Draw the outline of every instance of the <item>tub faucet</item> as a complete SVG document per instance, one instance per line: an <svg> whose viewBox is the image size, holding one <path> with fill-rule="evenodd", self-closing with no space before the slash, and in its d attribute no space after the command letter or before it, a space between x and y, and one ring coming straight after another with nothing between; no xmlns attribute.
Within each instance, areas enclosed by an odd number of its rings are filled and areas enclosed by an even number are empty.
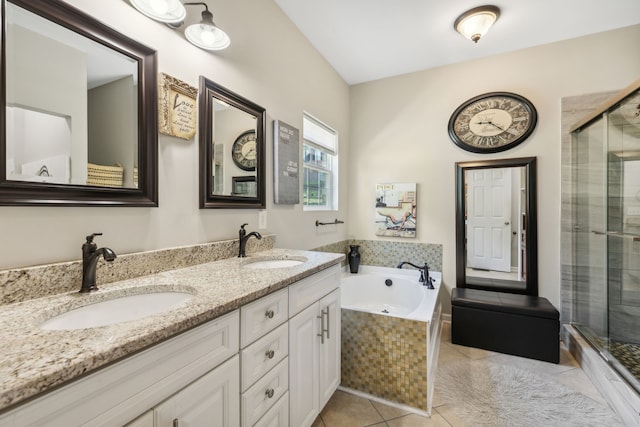
<svg viewBox="0 0 640 427"><path fill-rule="evenodd" d="M249 224L246 223L241 225L239 232L239 253L238 257L246 257L246 244L249 238L252 236L259 240L262 238L261 234L255 231L253 232L247 233L244 227Z"/></svg>
<svg viewBox="0 0 640 427"><path fill-rule="evenodd" d="M420 276L419 281L425 286L429 289L435 289L433 285L433 279L429 275L429 268L426 262L423 267L421 267L410 262L402 262L397 265L397 268L402 268L405 264L414 267L420 271Z"/></svg>
<svg viewBox="0 0 640 427"><path fill-rule="evenodd" d="M99 257L102 256L106 261L111 262L116 258L115 252L108 247L98 248L96 243L93 242L94 237L102 235L102 233L93 233L90 235L86 236L86 241L82 246L83 261L82 284L79 293L85 293L97 290L96 281L96 268Z"/></svg>

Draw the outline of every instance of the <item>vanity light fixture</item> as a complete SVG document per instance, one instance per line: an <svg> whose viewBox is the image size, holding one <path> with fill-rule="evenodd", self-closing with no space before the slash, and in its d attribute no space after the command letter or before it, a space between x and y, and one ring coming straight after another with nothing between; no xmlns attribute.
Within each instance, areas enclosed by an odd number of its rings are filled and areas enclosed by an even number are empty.
<svg viewBox="0 0 640 427"><path fill-rule="evenodd" d="M213 22L213 14L209 11L206 3L202 2L191 2L183 3L179 0L130 0L131 5L144 15L152 19L166 24L172 28L177 29L183 25L187 14L185 6L204 6L205 10L202 13L202 18L199 23L190 25L185 29L185 36L189 42L196 46L205 50L222 50L229 46L230 42L230 37Z"/></svg>
<svg viewBox="0 0 640 427"><path fill-rule="evenodd" d="M230 38L224 31L217 27L213 21L213 15L208 9L206 3L200 2L196 2L192 3L185 3L185 5L201 5L205 7L205 9L202 13L202 20L197 24L192 24L185 29L185 36L190 42L196 46L206 50L222 50L229 46L230 42Z"/></svg>
<svg viewBox="0 0 640 427"><path fill-rule="evenodd" d="M476 43L487 33L489 29L497 20L500 14L500 10L498 7L490 5L486 5L471 9L461 15L455 20L454 25L455 30L468 39Z"/></svg>
<svg viewBox="0 0 640 427"><path fill-rule="evenodd" d="M186 17L186 10L183 4L178 0L130 0L130 2L134 8L144 15L156 21L169 24L178 24L184 21Z"/></svg>

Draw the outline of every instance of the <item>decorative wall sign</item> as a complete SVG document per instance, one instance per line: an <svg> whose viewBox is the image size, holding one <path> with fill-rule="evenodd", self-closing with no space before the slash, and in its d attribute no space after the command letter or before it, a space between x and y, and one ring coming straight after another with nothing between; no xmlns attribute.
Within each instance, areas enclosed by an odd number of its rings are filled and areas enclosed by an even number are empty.
<svg viewBox="0 0 640 427"><path fill-rule="evenodd" d="M178 137L184 139L192 139L196 131L197 99L198 89L169 75L163 73L159 73L159 131L164 134Z"/></svg>
<svg viewBox="0 0 640 427"><path fill-rule="evenodd" d="M381 236L415 238L416 236L417 208L416 195L416 183L396 183L394 184L376 184L376 190L375 213L376 236Z"/></svg>
<svg viewBox="0 0 640 427"><path fill-rule="evenodd" d="M279 204L299 204L299 130L281 121L274 120L274 203Z"/></svg>

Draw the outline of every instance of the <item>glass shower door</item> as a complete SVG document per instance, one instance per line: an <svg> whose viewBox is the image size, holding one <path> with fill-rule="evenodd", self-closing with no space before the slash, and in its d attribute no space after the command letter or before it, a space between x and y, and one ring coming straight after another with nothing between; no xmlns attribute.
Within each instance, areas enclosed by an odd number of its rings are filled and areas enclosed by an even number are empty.
<svg viewBox="0 0 640 427"><path fill-rule="evenodd" d="M607 215L608 223L608 249L607 253L608 271L609 352L614 358L614 364L620 363L630 374L637 386L640 375L640 94L627 99L609 112L607 133L608 147L608 183L609 203Z"/></svg>
<svg viewBox="0 0 640 427"><path fill-rule="evenodd" d="M628 97L603 113L600 117L573 133L574 171L573 263L575 268L573 319L574 326L597 348L605 359L613 366L640 392L640 93Z"/></svg>

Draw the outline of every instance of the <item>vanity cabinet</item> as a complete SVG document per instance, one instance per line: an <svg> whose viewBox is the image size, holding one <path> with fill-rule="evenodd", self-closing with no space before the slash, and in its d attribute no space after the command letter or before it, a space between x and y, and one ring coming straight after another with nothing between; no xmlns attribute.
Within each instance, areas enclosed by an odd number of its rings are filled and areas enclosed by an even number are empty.
<svg viewBox="0 0 640 427"><path fill-rule="evenodd" d="M340 268L335 266L290 286L289 293L290 316L289 323L290 403L290 426L310 426L336 389L340 382L341 319L340 312Z"/></svg>
<svg viewBox="0 0 640 427"><path fill-rule="evenodd" d="M14 427L30 425L63 426L88 425L92 426L165 427L210 425L217 426L297 427L310 426L340 383L340 268L337 264L245 305L236 310L180 334L20 405L0 416L0 427Z"/></svg>
<svg viewBox="0 0 640 427"><path fill-rule="evenodd" d="M236 310L91 374L20 406L0 417L0 427L33 425L42 426L71 426L78 425L107 426L124 425L129 422L136 427L151 426L149 410L164 409L163 401L168 402L186 395L197 396L200 401L206 398L200 392L202 386L215 393L227 393L229 397L225 400L216 400L217 408L224 406L225 416L229 426L238 425L239 413L239 365L238 361L239 341L239 312ZM171 413L171 422L183 413ZM159 425L173 425L164 423Z"/></svg>

